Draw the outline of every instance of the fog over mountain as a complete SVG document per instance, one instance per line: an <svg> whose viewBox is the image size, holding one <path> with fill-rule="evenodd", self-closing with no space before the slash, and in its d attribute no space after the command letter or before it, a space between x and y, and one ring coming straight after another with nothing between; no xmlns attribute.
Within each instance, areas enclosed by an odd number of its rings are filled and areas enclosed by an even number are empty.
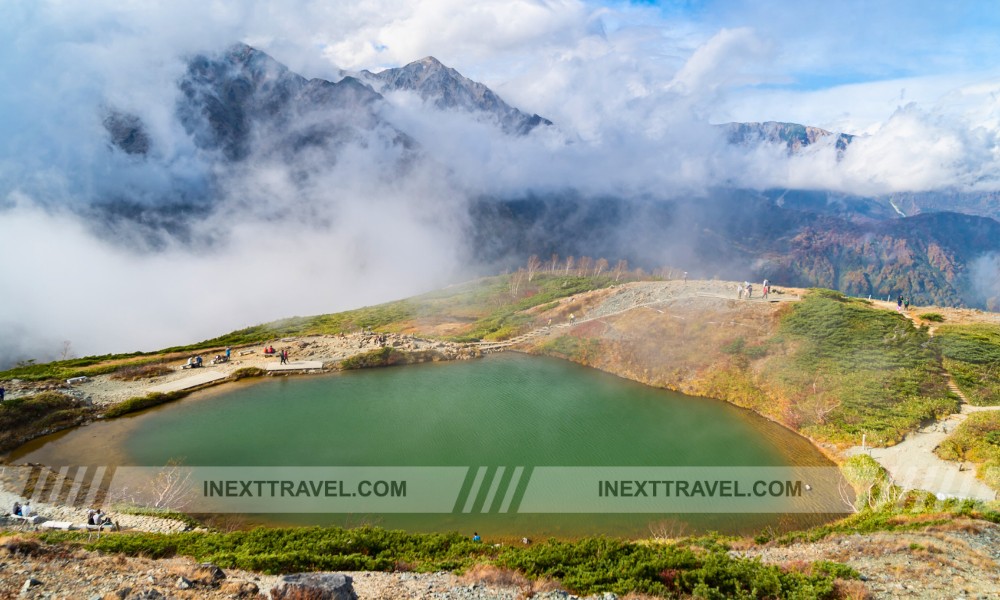
<svg viewBox="0 0 1000 600"><path fill-rule="evenodd" d="M400 297L514 266L532 253L624 258L644 267L673 266L703 277L770 278L790 284L823 284L856 293L911 293L924 300L985 306L1000 296L996 267L1000 254L996 108L988 90L965 88L958 112L904 103L877 127L840 131L826 123L720 119L714 112L745 85L750 63L769 54L760 36L747 28L722 28L692 44L677 42L678 59L651 64L629 58L628 50L649 42L582 4L522 7L539 29L488 29L490 35L519 40L488 56L454 48L481 48L465 37L451 37L451 56L473 56L484 65L510 56L510 67L491 83L456 68L429 41L398 34L394 56L410 45L415 53L384 64L354 34L377 35L347 18L337 40L314 45L320 30L295 12L260 3L209 10L187 2L129 12L106 6L91 11L45 3L15 6L0 30L0 244L0 278L6 292L0 313L1 362L60 356L68 339L74 354L155 349L286 316L329 312ZM519 43L541 48L535 62L517 49Z"/></svg>

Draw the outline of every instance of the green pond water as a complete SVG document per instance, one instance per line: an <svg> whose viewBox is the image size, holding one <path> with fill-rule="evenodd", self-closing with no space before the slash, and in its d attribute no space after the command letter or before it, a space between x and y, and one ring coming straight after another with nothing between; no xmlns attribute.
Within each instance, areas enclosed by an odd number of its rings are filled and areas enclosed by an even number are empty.
<svg viewBox="0 0 1000 600"><path fill-rule="evenodd" d="M271 378L202 392L174 403L119 420L97 423L37 440L12 454L11 462L32 462L50 465L164 465L174 459L191 466L595 466L831 466L808 441L754 414L722 402L663 391L560 360L505 353L480 360L362 371L315 377ZM708 530L747 533L767 527L782 530L822 523L831 516L818 514L321 514L263 515L246 515L246 523L375 525L419 531L478 531L490 537L575 537L597 533L641 538L660 533L691 533Z"/></svg>

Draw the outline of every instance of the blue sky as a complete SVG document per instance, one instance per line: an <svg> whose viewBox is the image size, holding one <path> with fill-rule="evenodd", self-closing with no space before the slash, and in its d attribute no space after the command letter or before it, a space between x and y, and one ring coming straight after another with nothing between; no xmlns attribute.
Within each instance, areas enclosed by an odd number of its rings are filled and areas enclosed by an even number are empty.
<svg viewBox="0 0 1000 600"><path fill-rule="evenodd" d="M723 28L749 27L776 45L775 67L791 77L788 87L806 90L867 81L994 69L1000 57L1000 5L989 1L939 2L886 0L882 1L796 2L768 0L752 1L719 0L699 2L641 2L636 5L658 8L665 22L677 21L688 22L707 33Z"/></svg>

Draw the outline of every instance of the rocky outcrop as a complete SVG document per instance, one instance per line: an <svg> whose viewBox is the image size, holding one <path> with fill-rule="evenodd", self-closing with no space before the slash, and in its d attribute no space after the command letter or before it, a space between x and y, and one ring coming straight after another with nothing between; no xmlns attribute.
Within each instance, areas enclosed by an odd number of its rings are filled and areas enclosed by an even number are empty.
<svg viewBox="0 0 1000 600"><path fill-rule="evenodd" d="M131 155L146 155L150 149L151 143L150 138L138 116L112 111L104 118L103 124L109 135L111 144L115 147Z"/></svg>

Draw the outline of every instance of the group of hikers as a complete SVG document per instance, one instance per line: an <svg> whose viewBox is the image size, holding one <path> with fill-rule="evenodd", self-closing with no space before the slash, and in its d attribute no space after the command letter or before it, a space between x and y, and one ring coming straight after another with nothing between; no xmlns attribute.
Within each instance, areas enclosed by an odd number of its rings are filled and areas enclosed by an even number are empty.
<svg viewBox="0 0 1000 600"><path fill-rule="evenodd" d="M753 284L745 280L742 284L738 284L737 287L738 299L751 299L753 291ZM764 279L761 286L761 299L767 299L769 295L771 286L768 279Z"/></svg>
<svg viewBox="0 0 1000 600"><path fill-rule="evenodd" d="M107 514L102 512L101 509L89 509L88 512L87 525L102 527L114 524L111 519Z"/></svg>
<svg viewBox="0 0 1000 600"><path fill-rule="evenodd" d="M109 515L98 508L99 509L88 509L87 516L86 525L99 527L114 526L117 530L118 524L114 523ZM30 505L27 501L23 504L15 500L10 514L27 519L36 515Z"/></svg>
<svg viewBox="0 0 1000 600"><path fill-rule="evenodd" d="M16 516L23 517L27 518L32 516L33 512L28 502L22 505L20 502L15 502L12 509L12 514Z"/></svg>
<svg viewBox="0 0 1000 600"><path fill-rule="evenodd" d="M230 361L231 355L231 347L226 347L224 354L219 354L214 357L211 364L222 364ZM198 368L203 366L203 360L200 355L190 356L183 368Z"/></svg>
<svg viewBox="0 0 1000 600"><path fill-rule="evenodd" d="M282 364L288 364L289 353L287 349L283 349L279 351L275 350L272 344L264 348L263 353L267 356L279 355ZM232 349L228 346L223 354L218 354L212 359L212 364L222 364L230 361L232 353ZM191 368L198 368L203 366L203 357L196 355L188 358L187 363L182 367L186 369Z"/></svg>
<svg viewBox="0 0 1000 600"><path fill-rule="evenodd" d="M276 351L273 346L269 346L264 349L263 353L268 356L278 354L280 359L280 364L288 364L288 358L289 354L287 349L283 349L279 351Z"/></svg>

